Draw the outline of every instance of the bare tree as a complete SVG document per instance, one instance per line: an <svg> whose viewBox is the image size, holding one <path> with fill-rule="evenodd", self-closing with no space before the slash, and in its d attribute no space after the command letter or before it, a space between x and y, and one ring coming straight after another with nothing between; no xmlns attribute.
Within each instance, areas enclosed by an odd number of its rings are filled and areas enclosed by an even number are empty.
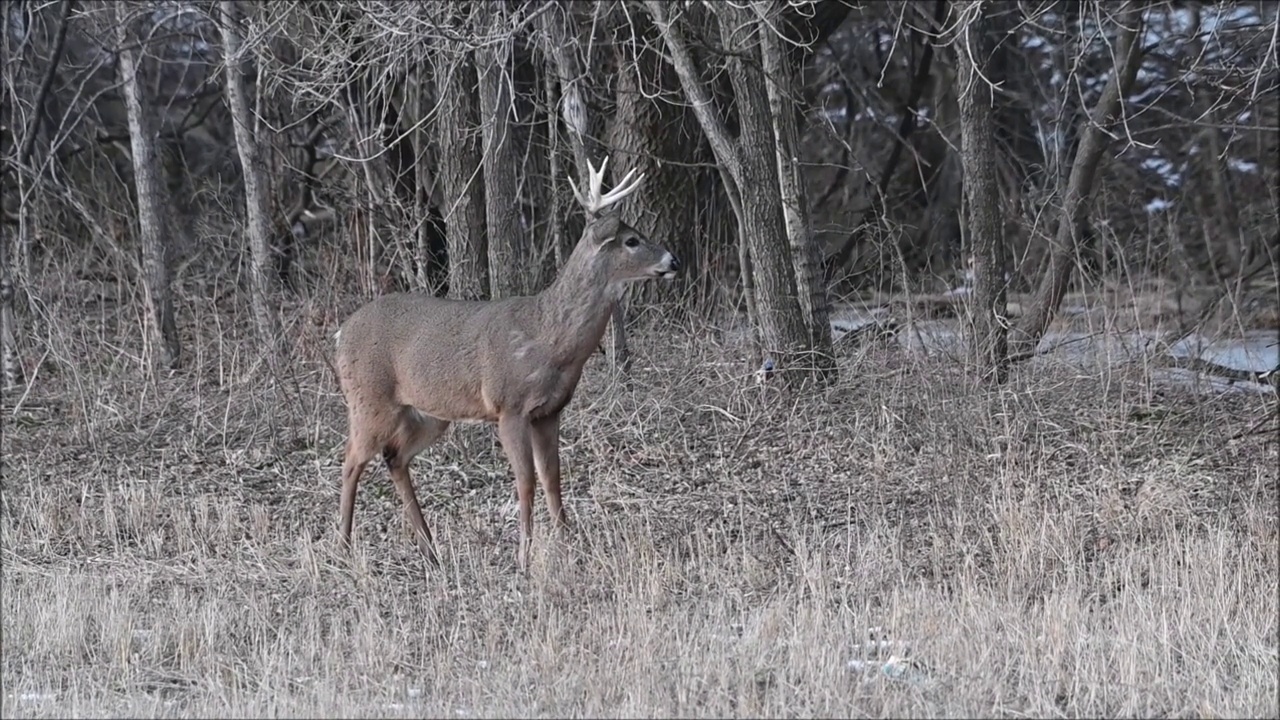
<svg viewBox="0 0 1280 720"><path fill-rule="evenodd" d="M23 373L17 350L17 335L13 277L9 265L8 249L9 233L0 231L0 371L2 386L7 391L23 381Z"/></svg>
<svg viewBox="0 0 1280 720"><path fill-rule="evenodd" d="M776 139L761 63L758 17L752 9L726 4L714 6L737 109L738 135L732 139L716 111L710 92L693 59L681 29L671 14L680 4L649 0L644 4L661 33L684 90L723 170L728 192L737 199L733 207L739 218L739 231L748 238L762 348L789 382L829 381L835 378L835 367L830 352L830 327L815 328L798 301L796 266L786 230L775 150Z"/></svg>
<svg viewBox="0 0 1280 720"><path fill-rule="evenodd" d="M976 0L963 6L955 48L959 82L959 106L962 138L963 184L967 206L968 234L973 258L974 288L970 310L971 333L969 345L976 367L982 376L1003 384L1006 377L1008 360L1007 345L1005 265L1003 223L1000 213L996 169L997 148L994 139L993 108L995 104L994 79L988 74L995 43L985 17L990 8L981 0Z"/></svg>
<svg viewBox="0 0 1280 720"><path fill-rule="evenodd" d="M15 166L2 170L17 181L17 239L20 274L10 265L8 232L0 236L0 384L5 389L12 388L24 379L17 351L17 324L15 283L28 275L27 268L33 219L32 206L35 174L30 168L46 104L65 49L70 16L74 6L73 0L64 0L58 30L47 69L34 98L21 135L16 137L18 148ZM11 46L19 33L10 25L14 14L6 10L2 20L4 53L5 83L10 93L1 124L16 126L19 119L14 115L18 107L17 84L10 73L17 70L18 63L9 61L16 49ZM1 221L9 221L9 208L7 204L0 204Z"/></svg>
<svg viewBox="0 0 1280 720"><path fill-rule="evenodd" d="M255 325L261 345L273 356L285 346L280 341L279 323L270 300L274 285L268 271L271 261L269 236L271 232L268 180L264 176L264 167L248 103L246 85L241 67L243 49L234 4L231 0L222 0L219 4L225 66L225 88L232 119L245 190L246 215L250 250L250 296Z"/></svg>
<svg viewBox="0 0 1280 720"><path fill-rule="evenodd" d="M169 281L165 186L161 179L156 145L157 135L153 125L152 112L144 101L142 84L138 76L139 38L130 29L135 18L131 16L134 5L122 2L114 3L119 74L127 112L131 152L138 211L138 222L142 253L145 330L148 356L153 366L174 367L179 365L181 348L176 326Z"/></svg>
<svg viewBox="0 0 1280 720"><path fill-rule="evenodd" d="M934 44L930 39L931 32L911 23L907 44L918 48L918 60L905 86L907 91L899 95L894 113L899 118L888 155L879 171L879 178L869 193L869 201L848 235L837 250L825 260L825 274L828 280L834 280L866 240L870 230L876 227L886 215L885 203L890 184L919 125L917 111L933 71L934 61ZM835 180L816 204L821 205L840 187L845 185L851 166L842 164ZM948 0L935 0L931 26L940 27L948 7ZM911 5L902 2L901 7L904 19ZM884 84L893 89L898 84L890 82ZM921 174L922 168L913 168L914 174ZM845 92L851 95L854 89L845 87ZM937 211L938 202L929 209Z"/></svg>
<svg viewBox="0 0 1280 720"><path fill-rule="evenodd" d="M1136 0L1125 0L1116 11L1115 22L1118 29L1114 46L1114 69L1082 131L1062 200L1056 231L1050 251L1048 268L1026 313L1014 330L1009 349L1015 356L1033 352L1056 314L1070 282L1081 232L1086 221L1094 188L1094 179L1104 152L1111 141L1110 128L1136 77L1141 55L1142 7Z"/></svg>
<svg viewBox="0 0 1280 720"><path fill-rule="evenodd" d="M480 111L483 135L484 190L491 294L495 299L521 294L524 275L518 208L516 149L512 119L515 109L511 91L512 86L510 29L503 1L487 0L484 5L489 42L476 50L479 79Z"/></svg>
<svg viewBox="0 0 1280 720"><path fill-rule="evenodd" d="M835 361L830 353L831 338L829 305L819 252L813 237L808 200L798 164L798 139L796 117L796 102L790 94L797 85L791 60L774 25L782 15L776 0L755 0L754 5L758 20L762 62L775 141L774 145L783 217L791 252L801 310L809 327L812 347L821 351L818 355L833 366Z"/></svg>
<svg viewBox="0 0 1280 720"><path fill-rule="evenodd" d="M435 121L440 152L440 174L443 185L443 214L446 225L451 296L464 299L485 299L490 292L485 227L482 164L476 83L477 74L470 49L460 40L442 36L434 58L438 108ZM463 25L469 20L470 8L459 4L446 10L456 25Z"/></svg>
<svg viewBox="0 0 1280 720"><path fill-rule="evenodd" d="M613 48L615 112L609 122L607 137L614 175L619 177L634 169L646 174L646 192L632 199L624 213L625 220L651 237L661 238L681 260L687 279L677 284L651 284L633 287L629 294L673 301L663 310L677 317L693 310L698 297L691 297L690 289L707 282L711 257L726 249L698 225L705 218L707 226L715 227L719 218L711 219L709 198L700 192L699 181L714 162L693 116L682 103L670 101L680 93L679 80L671 66L662 57L660 37L646 13L616 12L611 18L616 26Z"/></svg>

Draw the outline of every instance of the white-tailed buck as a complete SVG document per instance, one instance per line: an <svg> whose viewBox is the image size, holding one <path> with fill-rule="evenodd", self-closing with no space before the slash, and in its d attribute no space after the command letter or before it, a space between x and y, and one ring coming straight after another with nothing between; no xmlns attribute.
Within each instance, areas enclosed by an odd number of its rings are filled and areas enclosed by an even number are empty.
<svg viewBox="0 0 1280 720"><path fill-rule="evenodd" d="M462 301L412 293L387 294L366 304L346 320L338 331L337 371L348 409L349 430L343 472L340 507L342 540L349 547L358 482L368 462L381 453L417 537L421 553L435 565L439 560L408 471L411 459L440 438L452 422L496 422L499 440L514 470L521 538L516 559L524 570L532 534L532 507L536 475L541 481L551 518L559 531L567 527L561 500L558 442L560 414L571 400L587 358L597 349L614 305L628 281L674 277L680 267L677 258L604 210L636 191L644 179L630 171L610 193L600 193L607 157L598 171L592 166L586 196L569 181L588 218L581 237L555 281L538 295L487 301Z"/></svg>

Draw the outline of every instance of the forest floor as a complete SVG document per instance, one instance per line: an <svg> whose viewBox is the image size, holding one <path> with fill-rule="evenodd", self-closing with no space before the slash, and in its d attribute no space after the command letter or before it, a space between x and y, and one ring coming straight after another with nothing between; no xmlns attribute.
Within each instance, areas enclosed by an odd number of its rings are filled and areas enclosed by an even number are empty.
<svg viewBox="0 0 1280 720"><path fill-rule="evenodd" d="M474 716L1277 716L1280 709L1280 492L1274 395L1195 392L1157 382L1144 362L1116 362L1089 372L1069 363L1022 362L999 389L975 385L958 364L873 340L845 350L838 385L806 396L756 384L740 349L713 331L666 328L633 337L635 368L625 383L596 355L563 422L565 493L573 533L555 543L538 495L533 566L527 578L515 568L516 522L510 471L488 426L461 427L414 462L413 475L443 558L441 570L423 567L384 469L370 466L357 501L355 549L350 558L336 544L338 489L345 421L342 397L323 359L333 328L301 312L293 373L277 383L255 361L252 341L209 302L185 306L185 368L145 381L126 319L67 315L53 332L32 391L5 399L0 547L3 622L0 695L4 717L127 716L469 717Z"/></svg>

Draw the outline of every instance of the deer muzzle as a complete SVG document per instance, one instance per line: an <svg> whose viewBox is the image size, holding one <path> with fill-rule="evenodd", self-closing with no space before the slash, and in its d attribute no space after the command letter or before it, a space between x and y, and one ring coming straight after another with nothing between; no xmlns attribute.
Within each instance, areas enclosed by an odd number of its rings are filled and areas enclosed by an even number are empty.
<svg viewBox="0 0 1280 720"><path fill-rule="evenodd" d="M680 268L680 261L671 252L666 252L661 259L656 265L654 270L655 276L665 279L675 278Z"/></svg>

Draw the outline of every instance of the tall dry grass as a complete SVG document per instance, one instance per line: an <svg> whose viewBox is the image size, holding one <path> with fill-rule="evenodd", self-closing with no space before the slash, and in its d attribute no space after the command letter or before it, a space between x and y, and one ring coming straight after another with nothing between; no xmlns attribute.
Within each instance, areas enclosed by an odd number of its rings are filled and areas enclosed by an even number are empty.
<svg viewBox="0 0 1280 720"><path fill-rule="evenodd" d="M1280 716L1280 633L1277 442L1271 433L1245 433L1271 406L1257 397L1199 397L1155 383L1140 362L1095 372L1041 362L1021 365L1005 389L975 387L953 363L921 361L887 345L869 344L843 358L841 384L816 396L792 396L754 385L738 349L713 328L665 329L633 340L638 366L629 382L618 381L596 357L564 422L566 497L576 532L563 543L552 542L539 506L534 567L527 579L514 570L515 516L509 469L486 429L429 449L413 466L415 481L442 550L444 569L428 573L421 564L382 468L361 484L352 558L336 549L337 485L345 427L342 400L321 354L343 305L290 307L297 354L290 377L268 378L224 293L186 299L188 366L169 377L147 381L127 317L104 310L94 323L73 305L46 307L49 351L31 392L5 398L0 532L3 716L434 716Z"/></svg>

